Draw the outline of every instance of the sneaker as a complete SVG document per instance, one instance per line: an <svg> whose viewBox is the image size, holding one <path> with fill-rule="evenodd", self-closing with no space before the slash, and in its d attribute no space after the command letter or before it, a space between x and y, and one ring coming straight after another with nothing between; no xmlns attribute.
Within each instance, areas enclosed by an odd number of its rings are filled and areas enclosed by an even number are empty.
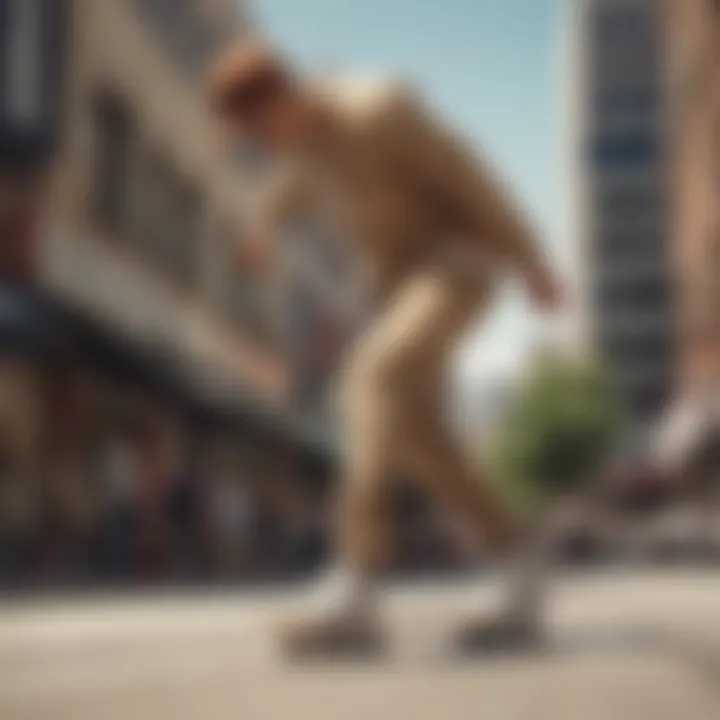
<svg viewBox="0 0 720 720"><path fill-rule="evenodd" d="M283 653L292 658L335 657L376 657L384 655L387 649L386 635L376 617L369 614L361 614L344 611L296 619L283 623L279 629L279 640Z"/></svg>
<svg viewBox="0 0 720 720"><path fill-rule="evenodd" d="M488 654L510 652L534 652L542 649L544 642L543 628L539 621L522 618L508 613L504 613L494 617L472 620L462 625L457 633L455 645L462 654L469 655L484 653Z"/></svg>

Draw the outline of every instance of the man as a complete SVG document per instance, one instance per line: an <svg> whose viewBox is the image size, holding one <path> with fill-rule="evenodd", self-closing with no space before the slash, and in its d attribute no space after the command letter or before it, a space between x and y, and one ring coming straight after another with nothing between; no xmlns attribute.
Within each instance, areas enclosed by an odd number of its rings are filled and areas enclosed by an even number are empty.
<svg viewBox="0 0 720 720"><path fill-rule="evenodd" d="M466 328L489 303L505 271L516 272L525 282L537 306L553 310L559 296L555 281L534 245L533 234L484 165L472 159L469 151L436 120L407 87L392 82L343 80L317 85L303 82L268 47L247 43L222 57L211 74L209 95L214 112L230 127L284 159L288 169L264 211L257 241L245 257L259 266L268 261L273 239L300 212L319 212L355 250L368 291L370 321L353 346L341 375L341 399L346 451L339 524L340 567L334 574L332 605L319 615L288 625L282 638L288 650L302 652L381 649L384 636L375 612L374 580L388 559L387 505L389 480L401 473L412 473L501 556L518 551L523 540L518 524L465 462L443 422L443 388L453 350ZM489 642L531 642L536 637L538 608L533 587L521 582L501 618L471 623L459 636L465 646L484 646Z"/></svg>

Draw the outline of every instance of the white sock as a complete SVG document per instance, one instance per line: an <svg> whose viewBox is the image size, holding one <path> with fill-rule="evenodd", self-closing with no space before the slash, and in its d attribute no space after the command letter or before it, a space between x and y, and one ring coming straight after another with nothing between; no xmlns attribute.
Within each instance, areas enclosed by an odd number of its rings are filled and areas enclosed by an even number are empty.
<svg viewBox="0 0 720 720"><path fill-rule="evenodd" d="M550 550L549 540L540 533L523 548L511 562L506 612L514 619L524 622L534 623L539 621L544 607Z"/></svg>
<svg viewBox="0 0 720 720"><path fill-rule="evenodd" d="M318 589L321 603L331 610L349 611L364 614L374 609L377 599L374 584L370 578L348 567L341 565L332 565L319 582Z"/></svg>

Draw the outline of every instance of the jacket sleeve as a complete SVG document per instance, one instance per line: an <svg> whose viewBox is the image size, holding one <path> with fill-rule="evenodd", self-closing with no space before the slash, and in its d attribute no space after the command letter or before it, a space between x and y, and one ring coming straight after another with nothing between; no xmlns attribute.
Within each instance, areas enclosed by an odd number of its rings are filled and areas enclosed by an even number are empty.
<svg viewBox="0 0 720 720"><path fill-rule="evenodd" d="M535 234L520 208L515 205L487 163L469 149L463 141L456 137L418 100L410 89L396 86L385 103L380 122L387 145L385 149L402 169L407 172L427 195L428 201L436 203L450 219L472 235L473 240L492 250L501 260L522 273L535 268L541 261Z"/></svg>
<svg viewBox="0 0 720 720"><path fill-rule="evenodd" d="M283 233L305 207L308 201L308 184L300 169L292 164L288 164L276 171L262 189L254 204L255 226L259 227L273 235Z"/></svg>

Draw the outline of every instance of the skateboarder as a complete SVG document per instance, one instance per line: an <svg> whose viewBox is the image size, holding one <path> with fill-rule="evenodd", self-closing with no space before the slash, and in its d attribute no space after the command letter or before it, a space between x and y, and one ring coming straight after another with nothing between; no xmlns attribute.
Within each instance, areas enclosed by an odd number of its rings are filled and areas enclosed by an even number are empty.
<svg viewBox="0 0 720 720"><path fill-rule="evenodd" d="M227 52L214 67L208 84L211 108L226 126L270 150L283 164L283 175L268 199L247 258L258 267L272 261L273 240L300 212L317 211L357 253L359 270L368 291L369 321L349 352L340 379L341 412L346 450L342 474L338 547L339 562L328 583L327 605L283 628L281 640L290 651L379 649L385 637L376 609L376 579L388 560L388 487L394 475L410 472L500 557L524 557L527 536L490 487L464 459L443 420L444 393L452 352L468 327L489 306L501 282L511 273L522 279L536 307L551 312L559 302L559 288L541 253L532 230L489 169L436 117L411 88L394 81L345 78L319 83L304 80L268 46L250 41ZM458 638L467 647L535 641L539 627L539 598L536 577L523 565L500 617L478 618L462 628Z"/></svg>

